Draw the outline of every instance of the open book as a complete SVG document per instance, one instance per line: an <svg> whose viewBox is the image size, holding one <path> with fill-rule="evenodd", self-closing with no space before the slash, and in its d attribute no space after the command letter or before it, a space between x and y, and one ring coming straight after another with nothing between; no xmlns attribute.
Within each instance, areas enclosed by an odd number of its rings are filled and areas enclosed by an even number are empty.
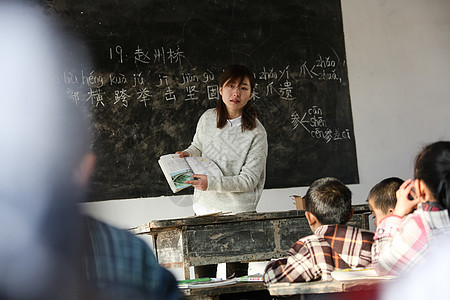
<svg viewBox="0 0 450 300"><path fill-rule="evenodd" d="M194 179L191 175L200 174L210 176L223 176L222 172L212 160L204 157L189 157L179 158L178 154L168 154L160 157L159 162L161 168L168 182L171 189L175 193L187 187L191 186L190 184L186 184L185 181Z"/></svg>

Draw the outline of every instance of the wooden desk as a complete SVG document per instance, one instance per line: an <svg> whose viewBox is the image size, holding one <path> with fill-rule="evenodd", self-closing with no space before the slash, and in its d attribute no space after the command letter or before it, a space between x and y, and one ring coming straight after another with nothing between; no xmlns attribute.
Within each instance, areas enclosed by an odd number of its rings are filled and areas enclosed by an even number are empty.
<svg viewBox="0 0 450 300"><path fill-rule="evenodd" d="M389 279L374 278L372 279L363 279L340 281L332 280L334 281L321 282L323 281L300 283L277 283L269 285L268 289L271 296L278 297L282 299L344 299L349 298L350 293L364 293L363 299L376 299L379 286L385 283ZM357 299L360 297L351 297L351 299Z"/></svg>
<svg viewBox="0 0 450 300"><path fill-rule="evenodd" d="M148 234L153 236L153 245L156 256L160 264L167 268L183 268L185 278L190 279L189 267L210 264L233 262L263 261L283 257L296 241L302 237L312 234L305 216L305 210L293 210L289 211L262 213L244 213L232 215L225 215L190 217L177 219L155 220L135 228L129 229L136 234ZM370 212L367 205L355 205L353 218L348 224L369 230L369 218Z"/></svg>
<svg viewBox="0 0 450 300"><path fill-rule="evenodd" d="M262 300L267 299L272 299L266 289L266 288L262 282L253 282L249 283L238 283L230 285L223 286L219 286L212 288L183 289L182 291L186 299L193 300L212 300L221 299L221 294L223 298L225 295L230 295L229 299L241 299L241 296L246 295L245 299L251 298L252 299L258 299Z"/></svg>

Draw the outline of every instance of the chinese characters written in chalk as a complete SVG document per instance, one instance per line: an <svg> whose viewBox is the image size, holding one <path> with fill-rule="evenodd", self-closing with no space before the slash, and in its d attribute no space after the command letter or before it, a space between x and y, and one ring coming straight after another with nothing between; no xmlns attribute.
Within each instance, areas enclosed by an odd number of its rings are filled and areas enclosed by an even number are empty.
<svg viewBox="0 0 450 300"><path fill-rule="evenodd" d="M142 48L138 45L135 49L133 55L133 59L135 64L177 64L181 67L185 57L179 46L176 46L176 48L169 48L162 46L151 50ZM131 55L125 53L121 45L117 45L117 46L109 48L109 59L123 64L125 59Z"/></svg>
<svg viewBox="0 0 450 300"><path fill-rule="evenodd" d="M132 51L125 53L122 46L118 45L108 49L108 58L118 64L116 72L98 72L94 70L75 72L65 72L59 81L66 85L67 97L77 104L81 102L88 102L97 107L103 107L109 105L119 105L127 108L132 102L139 102L144 108L151 106L154 101L164 101L168 103L178 101L197 101L201 99L218 100L220 96L215 74L207 68L202 70L194 66L190 69L182 66L184 61L189 61L179 46L171 47L162 46L149 49L145 49L139 45ZM304 94L304 88L299 88L300 81L304 87L305 80L312 80L341 82L340 72L342 64L338 58L318 54L314 60L300 60L300 65L292 66L288 64L282 67L263 66L255 70L256 85L253 91L253 98L256 103L262 98L287 102L303 101L308 95ZM301 121L305 117L292 115L294 129L307 123ZM76 84L89 87L89 92L83 94L75 88ZM311 124L308 129L321 130L323 126L317 120L316 124ZM132 64L131 71L125 67L125 64ZM320 119L319 115L312 117ZM327 132L327 139L331 135ZM182 69L178 73L177 68ZM317 135L324 135L318 132Z"/></svg>
<svg viewBox="0 0 450 300"><path fill-rule="evenodd" d="M308 61L301 61L300 67L299 76L308 78L313 79L315 78L319 80L329 81L330 80L335 81L342 82L342 78L338 71L339 64L329 56L327 57L323 57L319 54L317 59L313 64Z"/></svg>
<svg viewBox="0 0 450 300"><path fill-rule="evenodd" d="M263 70L259 74L259 80L267 82L266 87L265 96L270 96L277 95L280 99L285 100L289 100L291 101L297 99L293 95L293 91L294 87L292 81L294 80L290 77L289 70L289 65L282 70L274 71L274 68L268 69L266 71L266 67L263 67Z"/></svg>
<svg viewBox="0 0 450 300"><path fill-rule="evenodd" d="M322 108L315 106L313 106L305 112L302 116L295 111L291 116L292 130L297 130L298 127L301 126L308 132L313 139L324 140L327 144L331 141L345 140L346 139L350 140L351 138L350 130L348 128L343 130L336 128L330 128L327 124L327 122L323 115Z"/></svg>
<svg viewBox="0 0 450 300"><path fill-rule="evenodd" d="M198 100L201 94L206 94L208 100L219 100L219 90L218 86L215 82L215 74L207 69L200 73L186 72L176 76L165 74L155 74L157 79L144 78L142 72L132 74L131 78L121 73L116 74L100 75L94 71L87 73L83 70L79 75L72 72L63 72L62 81L66 86L66 93L68 97L77 104L82 101L89 102L94 106L101 107L108 105L108 103L128 107L130 101L138 100L145 108L154 100L158 98L168 102L180 99L184 101L194 101ZM89 90L86 95L83 95L73 87L78 85L87 86ZM114 90L111 94L111 88ZM108 95L105 90L109 91Z"/></svg>

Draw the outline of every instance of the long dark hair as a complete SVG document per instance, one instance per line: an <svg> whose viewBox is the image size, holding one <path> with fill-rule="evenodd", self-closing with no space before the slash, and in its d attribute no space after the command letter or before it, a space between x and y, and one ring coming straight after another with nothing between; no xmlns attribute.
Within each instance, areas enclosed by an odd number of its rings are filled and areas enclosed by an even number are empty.
<svg viewBox="0 0 450 300"><path fill-rule="evenodd" d="M426 146L416 158L415 169L415 178L423 180L436 200L442 205L449 210L449 217L450 215L450 142L446 141L440 141Z"/></svg>
<svg viewBox="0 0 450 300"><path fill-rule="evenodd" d="M219 78L219 87L223 87L224 84L229 80L231 80L240 83L247 77L250 82L251 91L252 93L255 85L255 81L254 74L246 67L242 65L233 65L224 70L224 71ZM244 107L242 113L242 131L249 130L253 130L256 126L256 121L259 114L257 108L253 105L253 101L249 100L247 104ZM227 123L228 116L228 112L224 103L220 98L216 107L217 117L217 128L223 128Z"/></svg>

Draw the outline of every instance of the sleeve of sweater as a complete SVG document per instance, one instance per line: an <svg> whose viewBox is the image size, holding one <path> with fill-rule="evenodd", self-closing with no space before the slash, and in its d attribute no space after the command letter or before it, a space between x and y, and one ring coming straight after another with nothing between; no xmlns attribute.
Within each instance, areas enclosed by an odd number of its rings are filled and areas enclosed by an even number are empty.
<svg viewBox="0 0 450 300"><path fill-rule="evenodd" d="M253 129L258 131L254 137L244 163L239 174L234 176L208 177L208 190L212 190L220 192L246 192L254 190L258 185L262 176L265 176L265 172L268 149L267 139L267 135L261 124L259 129Z"/></svg>

